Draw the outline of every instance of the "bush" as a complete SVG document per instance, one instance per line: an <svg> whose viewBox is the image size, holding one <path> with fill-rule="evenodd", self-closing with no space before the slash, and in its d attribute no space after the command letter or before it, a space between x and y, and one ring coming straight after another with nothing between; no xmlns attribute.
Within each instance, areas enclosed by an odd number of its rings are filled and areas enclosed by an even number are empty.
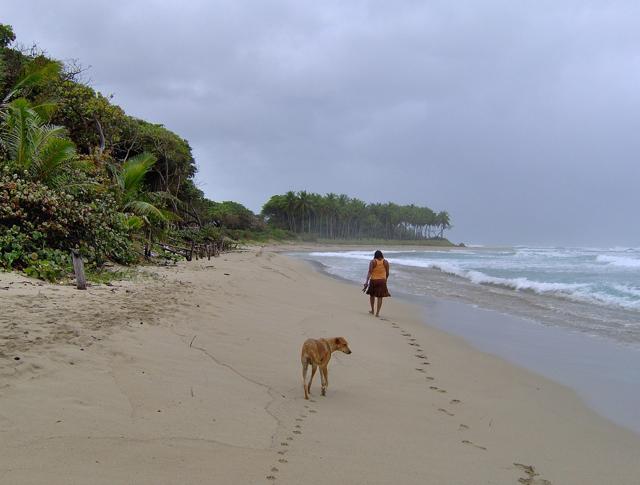
<svg viewBox="0 0 640 485"><path fill-rule="evenodd" d="M58 278L70 268L69 249L76 248L90 262L100 265L109 259L128 265L136 259L126 229L118 212L112 195L96 186L85 185L73 191L55 190L37 182L24 180L15 174L11 175L0 173L0 267L20 269L34 276L50 280Z"/></svg>
<svg viewBox="0 0 640 485"><path fill-rule="evenodd" d="M224 238L224 231L220 228L212 225L208 225L200 228L196 228L186 227L188 228L175 229L170 232L171 237L181 240L185 243L193 241L197 244L203 244L220 241Z"/></svg>

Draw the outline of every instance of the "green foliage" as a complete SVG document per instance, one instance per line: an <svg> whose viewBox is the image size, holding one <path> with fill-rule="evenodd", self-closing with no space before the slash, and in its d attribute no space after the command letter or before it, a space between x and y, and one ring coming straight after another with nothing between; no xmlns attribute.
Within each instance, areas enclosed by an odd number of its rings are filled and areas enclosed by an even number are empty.
<svg viewBox="0 0 640 485"><path fill-rule="evenodd" d="M44 248L37 252L31 253L29 263L24 269L25 274L31 277L42 279L47 281L54 282L59 280L71 272L72 267L69 255L61 250L53 250L48 248Z"/></svg>
<svg viewBox="0 0 640 485"><path fill-rule="evenodd" d="M60 126L46 124L37 110L25 98L19 98L8 104L3 117L2 141L13 167L20 172L27 172L31 179L43 182L49 185L62 185L67 179L68 172L76 158L75 147L72 141L66 137L66 129Z"/></svg>
<svg viewBox="0 0 640 485"><path fill-rule="evenodd" d="M360 200L343 195L329 194L324 196L304 191L295 193L291 191L285 194L272 196L263 207L262 214L270 226L289 230L299 235L305 240L312 240L316 237L331 239L359 239L368 238L408 240L443 239L444 231L452 226L447 212L436 213L429 208L412 205L401 206L393 203L379 204L367 204Z"/></svg>
<svg viewBox="0 0 640 485"><path fill-rule="evenodd" d="M198 244L203 244L220 241L224 238L225 232L221 228L209 225L202 227L188 227L179 229L175 229L169 232L169 236L175 239L190 243L192 241Z"/></svg>
<svg viewBox="0 0 640 485"><path fill-rule="evenodd" d="M10 25L4 24L0 24L0 48L5 48L14 41L15 41L16 37L14 33L13 29Z"/></svg>
<svg viewBox="0 0 640 485"><path fill-rule="evenodd" d="M135 120L131 149L133 153L151 153L157 160L146 178L147 184L152 191L163 191L175 195L179 193L182 184L193 177L196 172L195 162L188 142L161 125L153 124L140 120Z"/></svg>
<svg viewBox="0 0 640 485"><path fill-rule="evenodd" d="M90 154L100 147L109 152L117 151L121 148L125 150L128 142L128 134L131 130L130 126L134 124L133 120L128 117L120 107L111 104L108 98L95 91L90 87L70 80L60 79L51 85L49 92L50 97L56 101L56 109L52 122L63 125L68 129L70 136L76 144L80 153Z"/></svg>
<svg viewBox="0 0 640 485"><path fill-rule="evenodd" d="M73 193L50 188L40 183L23 179L5 172L0 178L0 264L6 268L26 269L35 260L47 259L52 255L48 251L60 250L66 255L71 248L77 248L90 261L100 264L109 259L129 264L135 260L130 239L119 215L115 210L115 201L110 193L91 186L81 187ZM32 258L32 254L37 254L38 258Z"/></svg>
<svg viewBox="0 0 640 485"><path fill-rule="evenodd" d="M148 192L144 190L145 177L156 162L156 156L146 152L129 159L119 167L112 169L114 181L118 189L120 208L122 212L136 215L138 219L128 219L126 225L130 228L135 227L141 221L146 224L151 224L152 222L161 223L174 219L173 215L161 209L157 203L167 199L171 199L171 195L165 192Z"/></svg>
<svg viewBox="0 0 640 485"><path fill-rule="evenodd" d="M219 225L229 229L256 229L262 227L263 223L251 211L241 204L233 201L226 201L222 202L212 202L207 209L207 215L209 219L214 221Z"/></svg>

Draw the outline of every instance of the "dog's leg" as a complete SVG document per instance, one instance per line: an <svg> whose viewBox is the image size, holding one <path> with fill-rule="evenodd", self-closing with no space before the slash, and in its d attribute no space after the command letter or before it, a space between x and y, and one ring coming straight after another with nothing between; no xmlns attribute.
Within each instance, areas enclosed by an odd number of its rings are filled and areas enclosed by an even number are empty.
<svg viewBox="0 0 640 485"><path fill-rule="evenodd" d="M317 365L315 363L311 363L312 367L311 377L310 378L307 389L309 396L311 393L310 388L317 369Z"/></svg>
<svg viewBox="0 0 640 485"><path fill-rule="evenodd" d="M321 375L322 381L322 389L321 393L324 397L326 394L326 390L328 386L328 369L326 366L320 368Z"/></svg>
<svg viewBox="0 0 640 485"><path fill-rule="evenodd" d="M304 360L302 363L302 368L303 386L305 395L305 399L309 399L308 392L307 383L306 381L307 373L309 362L308 360Z"/></svg>

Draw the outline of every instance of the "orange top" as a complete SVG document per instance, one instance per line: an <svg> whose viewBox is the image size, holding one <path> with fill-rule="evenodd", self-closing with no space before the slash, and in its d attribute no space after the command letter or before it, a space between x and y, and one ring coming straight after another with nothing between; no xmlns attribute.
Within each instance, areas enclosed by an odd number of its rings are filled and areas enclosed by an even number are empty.
<svg viewBox="0 0 640 485"><path fill-rule="evenodd" d="M371 279L373 280L386 279L386 270L384 264L384 260L380 260L374 259L375 265L371 272L370 280Z"/></svg>

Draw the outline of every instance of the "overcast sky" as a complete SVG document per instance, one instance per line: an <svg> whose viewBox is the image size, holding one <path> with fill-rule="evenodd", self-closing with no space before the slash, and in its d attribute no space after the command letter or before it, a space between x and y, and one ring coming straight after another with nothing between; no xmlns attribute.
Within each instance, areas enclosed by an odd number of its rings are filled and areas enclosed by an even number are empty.
<svg viewBox="0 0 640 485"><path fill-rule="evenodd" d="M271 195L289 190L346 193L370 202L412 203L450 212L455 227L450 235L455 242L640 246L640 27L640 2L571 0L431 0L360 1L242 0L169 1L3 0L0 22L12 24L21 44L37 43L56 59L76 58L91 68L88 74L95 88L109 95L130 114L167 126L191 142L199 169L198 184L211 199L239 201L257 212Z"/></svg>

